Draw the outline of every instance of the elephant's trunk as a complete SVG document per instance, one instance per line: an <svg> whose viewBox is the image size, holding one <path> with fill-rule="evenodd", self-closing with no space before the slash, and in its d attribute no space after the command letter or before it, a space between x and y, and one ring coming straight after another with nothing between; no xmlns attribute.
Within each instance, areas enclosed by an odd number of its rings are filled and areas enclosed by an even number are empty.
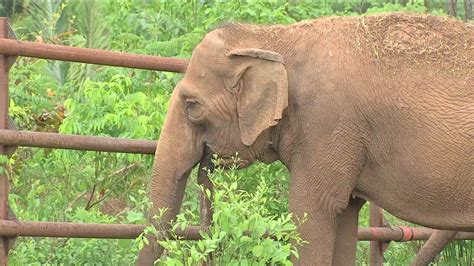
<svg viewBox="0 0 474 266"><path fill-rule="evenodd" d="M192 169L203 156L204 144L200 142L196 133L185 118L183 110L178 106L172 104L170 109L159 139L156 151L152 176L150 197L152 202L152 207L149 214L149 219L158 231L167 231L170 227L170 222L172 222L178 213L183 199L187 178ZM149 240L150 244L144 247L139 256L137 263L139 265L153 265L155 260L160 256L163 250L156 242L155 236L147 236ZM167 209L159 221L154 220L153 216L158 214L158 210L163 208Z"/></svg>

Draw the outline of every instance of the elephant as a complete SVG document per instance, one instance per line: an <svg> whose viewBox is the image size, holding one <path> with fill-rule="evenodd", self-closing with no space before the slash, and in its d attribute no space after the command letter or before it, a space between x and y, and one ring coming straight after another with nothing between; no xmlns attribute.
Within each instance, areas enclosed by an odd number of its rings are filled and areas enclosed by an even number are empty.
<svg viewBox="0 0 474 266"><path fill-rule="evenodd" d="M454 19L425 15L394 13L361 17L328 17L286 25L251 25L239 23L226 23L209 32L194 49L185 74L172 92L169 109L157 145L150 192L154 213L159 207L168 209L161 221L150 221L165 230L179 211L187 178L191 170L210 152L226 159L238 154L242 168L257 161L267 163L282 161L290 173L289 210L297 216L307 215L307 220L298 229L306 244L299 248L299 260L294 259L296 265L352 265L355 261L359 210L365 201L372 201L390 213L406 221L441 230L474 231L474 152L472 139L474 130L474 31L472 26ZM162 253L162 248L153 243L141 251L137 264L150 264Z"/></svg>

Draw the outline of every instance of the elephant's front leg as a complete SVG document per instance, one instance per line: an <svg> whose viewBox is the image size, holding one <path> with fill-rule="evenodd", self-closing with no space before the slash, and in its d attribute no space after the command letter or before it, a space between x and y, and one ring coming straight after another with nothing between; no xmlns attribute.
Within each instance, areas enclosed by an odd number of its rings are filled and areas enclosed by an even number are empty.
<svg viewBox="0 0 474 266"><path fill-rule="evenodd" d="M297 188L290 192L290 211L299 217L303 217L305 213L307 216L307 220L300 226L299 231L303 240L307 242L300 247L298 247L299 255L299 259L293 261L295 265L331 265L337 226L335 215L327 211L323 211L321 205L315 203L313 204L307 200L311 198L310 194L302 188Z"/></svg>
<svg viewBox="0 0 474 266"><path fill-rule="evenodd" d="M341 222L340 225L347 226L344 231L351 231L357 223L357 214L360 203L355 206L350 205L351 196L365 161L364 148L360 141L356 141L352 138L338 137L329 142L321 143L315 148L308 145L309 151L301 153L299 157L294 157L290 170L291 175L290 192L290 211L300 216L307 212L307 221L300 226L301 237L309 243L299 248L300 258L294 262L300 265L333 265L334 250L338 228L338 216L351 218L351 222L346 224ZM351 253L355 248L350 248Z"/></svg>
<svg viewBox="0 0 474 266"><path fill-rule="evenodd" d="M358 225L359 212L361 208L365 202L365 200L357 197L351 199L348 206L341 214L337 216L337 234L335 242L333 259L331 264L335 266L342 265L355 265L356 261L356 257Z"/></svg>
<svg viewBox="0 0 474 266"><path fill-rule="evenodd" d="M330 188L320 184L315 184L312 179L298 180L298 177L292 177L290 193L290 211L300 217L307 213L307 220L300 226L299 231L303 240L309 242L298 248L300 257L299 260L295 260L295 265L333 265L333 259L334 249L337 237L338 229L338 219L342 212L342 216L351 218L348 228L353 229L352 226L355 222L357 228L357 218L355 215L360 207L360 202L355 206L349 205L350 211L345 216L343 211L348 205L350 193L346 196L346 192L337 192L338 188L334 187ZM339 184L342 188L348 186ZM352 248L347 252L353 252ZM322 182L330 184L332 182Z"/></svg>

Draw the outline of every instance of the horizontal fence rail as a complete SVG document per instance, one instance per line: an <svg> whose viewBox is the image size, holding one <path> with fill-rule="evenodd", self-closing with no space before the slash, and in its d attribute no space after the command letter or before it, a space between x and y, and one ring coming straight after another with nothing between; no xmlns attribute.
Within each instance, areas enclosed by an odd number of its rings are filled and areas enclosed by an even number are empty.
<svg viewBox="0 0 474 266"><path fill-rule="evenodd" d="M0 235L8 236L47 237L85 238L99 238L122 239L135 239L142 233L146 226L144 225L122 224L108 224L86 223L51 222L34 222L4 221L0 221ZM201 226L191 226L182 230L178 230L175 232L177 236L189 240L197 240L201 238L199 232L201 230Z"/></svg>
<svg viewBox="0 0 474 266"><path fill-rule="evenodd" d="M148 140L135 140L120 138L73 135L54 133L33 132L8 130L0 129L0 145L11 146L22 146L48 148L68 149L94 151L115 152L144 154L154 154L156 147L156 141Z"/></svg>
<svg viewBox="0 0 474 266"><path fill-rule="evenodd" d="M146 226L142 225L124 224L104 224L82 223L52 222L30 222L8 221L0 221L0 235L8 236L45 237L101 238L124 239L135 239L142 233ZM358 241L395 241L399 242L415 240L426 240L431 236L433 229L418 227L412 227L400 226L398 227L381 227L359 228L358 237ZM176 237L188 240L201 240L200 230L204 228L200 226L189 226L183 230L179 229L175 231ZM460 232L455 239L461 239L474 240L474 232Z"/></svg>
<svg viewBox="0 0 474 266"><path fill-rule="evenodd" d="M359 228L358 237L358 241L391 241L402 242L416 240L426 240L430 237L434 230L429 228L421 227L395 226L391 227L379 227ZM474 232L459 232L454 239L457 240L474 240Z"/></svg>
<svg viewBox="0 0 474 266"><path fill-rule="evenodd" d="M133 68L185 73L188 60L184 59L145 55L110 51L88 48L81 48L33 42L21 41L10 39L0 38L0 54L9 55L17 55L29 57L67 61L95 64Z"/></svg>

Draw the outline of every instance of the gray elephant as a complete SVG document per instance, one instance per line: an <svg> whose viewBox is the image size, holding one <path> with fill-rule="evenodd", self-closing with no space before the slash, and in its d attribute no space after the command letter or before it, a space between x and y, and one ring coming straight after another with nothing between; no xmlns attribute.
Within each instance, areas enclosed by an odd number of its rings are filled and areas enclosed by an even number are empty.
<svg viewBox="0 0 474 266"><path fill-rule="evenodd" d="M366 200L370 200L401 219L433 228L449 230L474 231L474 153L473 144L474 120L474 31L472 26L452 19L412 14L390 14L368 17L326 18L289 25L261 26L238 24L227 24L210 32L195 49L184 77L177 85L172 95L170 107L158 143L151 187L152 211L165 207L169 210L160 222L161 228L168 228L168 224L179 211L188 174L209 150L224 158L238 154L245 164L259 161L270 163L279 160L288 168L291 175L290 188L290 211L298 215L308 214L308 220L300 228L301 236L309 243L300 248L300 260L294 262L303 265L351 265L355 260L359 209ZM160 246L152 245L144 248L139 257L139 264L151 264L161 252Z"/></svg>

